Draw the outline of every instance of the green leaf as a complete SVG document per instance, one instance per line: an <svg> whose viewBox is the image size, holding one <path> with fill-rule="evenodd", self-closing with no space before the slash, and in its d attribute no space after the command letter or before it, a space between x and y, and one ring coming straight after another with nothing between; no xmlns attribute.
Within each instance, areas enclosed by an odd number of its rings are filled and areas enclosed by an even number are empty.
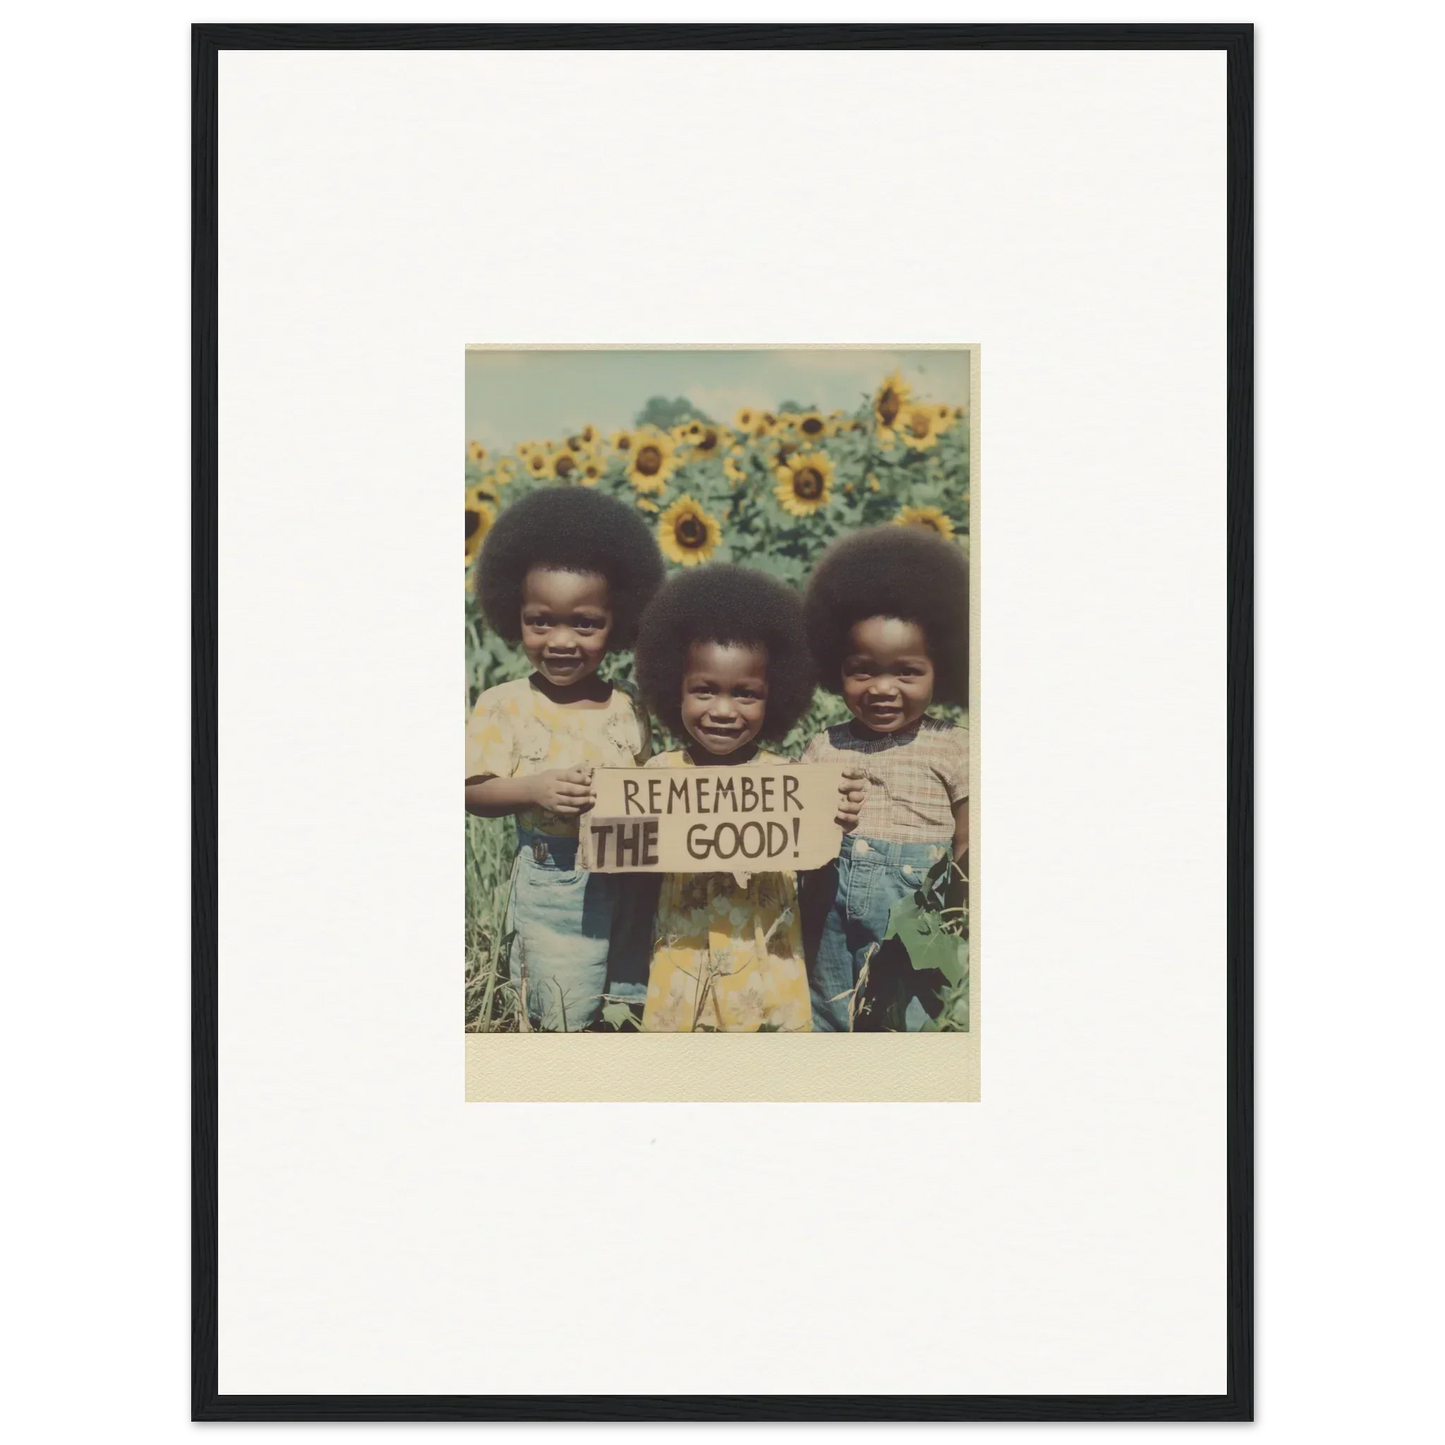
<svg viewBox="0 0 1445 1445"><path fill-rule="evenodd" d="M908 896L894 904L890 912L888 931L884 938L896 938L903 944L915 971L938 970L951 983L958 983L962 976L962 967L958 954L958 939L946 931L938 914L919 905L914 896Z"/></svg>

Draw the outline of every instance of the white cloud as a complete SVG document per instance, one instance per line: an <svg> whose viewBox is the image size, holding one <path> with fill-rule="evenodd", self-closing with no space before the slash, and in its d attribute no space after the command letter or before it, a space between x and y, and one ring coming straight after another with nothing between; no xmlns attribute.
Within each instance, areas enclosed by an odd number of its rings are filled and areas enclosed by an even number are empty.
<svg viewBox="0 0 1445 1445"><path fill-rule="evenodd" d="M737 385L720 387L697 384L686 389L682 394L686 399L717 421L730 423L738 410L745 406L756 407L770 404L762 395L764 388L757 386Z"/></svg>

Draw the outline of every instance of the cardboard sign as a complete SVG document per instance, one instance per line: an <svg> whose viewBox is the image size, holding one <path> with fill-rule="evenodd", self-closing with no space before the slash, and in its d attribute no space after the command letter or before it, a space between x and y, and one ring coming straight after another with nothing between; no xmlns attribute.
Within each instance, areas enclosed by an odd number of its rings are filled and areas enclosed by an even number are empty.
<svg viewBox="0 0 1445 1445"><path fill-rule="evenodd" d="M838 854L842 832L835 823L843 768L841 764L777 765L595 770L596 804L581 820L580 867L602 872L785 872L822 867Z"/></svg>

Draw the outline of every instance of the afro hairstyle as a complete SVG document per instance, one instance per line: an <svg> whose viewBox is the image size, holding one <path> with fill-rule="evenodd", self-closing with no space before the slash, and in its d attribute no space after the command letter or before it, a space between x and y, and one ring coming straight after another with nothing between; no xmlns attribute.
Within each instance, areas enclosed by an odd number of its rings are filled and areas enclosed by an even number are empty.
<svg viewBox="0 0 1445 1445"><path fill-rule="evenodd" d="M823 687L838 694L842 691L842 668L852 627L870 617L891 617L920 626L935 670L934 698L941 703L968 703L969 577L967 558L957 546L927 529L887 523L845 536L827 547L810 580L805 599L806 628Z"/></svg>
<svg viewBox="0 0 1445 1445"><path fill-rule="evenodd" d="M765 647L767 655L768 697L760 738L781 740L810 707L816 680L804 626L802 600L792 588L763 572L718 562L672 576L655 596L643 615L635 657L636 679L651 708L677 738L686 736L681 714L682 687L689 646L703 642Z"/></svg>
<svg viewBox="0 0 1445 1445"><path fill-rule="evenodd" d="M477 571L477 598L488 623L499 636L512 643L520 640L524 581L529 570L538 567L605 577L614 621L608 647L622 650L634 644L641 612L663 579L663 562L656 540L640 517L619 501L582 487L556 486L539 488L501 512L482 545Z"/></svg>

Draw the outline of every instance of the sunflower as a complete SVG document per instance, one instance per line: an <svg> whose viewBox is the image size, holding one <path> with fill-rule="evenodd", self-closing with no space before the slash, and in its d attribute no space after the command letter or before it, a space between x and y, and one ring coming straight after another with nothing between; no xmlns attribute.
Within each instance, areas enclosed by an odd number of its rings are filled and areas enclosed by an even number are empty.
<svg viewBox="0 0 1445 1445"><path fill-rule="evenodd" d="M904 505L893 519L894 525L915 526L929 530L948 540L954 536L954 525L943 511L936 507L928 506L915 507Z"/></svg>
<svg viewBox="0 0 1445 1445"><path fill-rule="evenodd" d="M911 388L903 379L900 371L895 370L882 381L873 401L873 412L880 434L891 432L900 411L911 397Z"/></svg>
<svg viewBox="0 0 1445 1445"><path fill-rule="evenodd" d="M636 500L639 508L652 513L657 513L660 509L658 503L645 496L639 496Z"/></svg>
<svg viewBox="0 0 1445 1445"><path fill-rule="evenodd" d="M685 494L659 516L657 531L660 546L666 556L685 567L705 562L721 541L721 527L717 520L705 512L695 500Z"/></svg>
<svg viewBox="0 0 1445 1445"><path fill-rule="evenodd" d="M545 443L536 441L518 442L515 447L516 456L524 462L528 461L533 454L540 451L544 451L548 448Z"/></svg>
<svg viewBox="0 0 1445 1445"><path fill-rule="evenodd" d="M723 467L724 475L735 486L747 481L747 471L740 463L736 456L731 454L724 458Z"/></svg>
<svg viewBox="0 0 1445 1445"><path fill-rule="evenodd" d="M555 478L554 463L555 459L550 452L538 447L528 452L524 460L527 474L535 480L545 481Z"/></svg>
<svg viewBox="0 0 1445 1445"><path fill-rule="evenodd" d="M959 414L955 409L945 403L934 403L930 408L934 417L936 430L940 434L948 429L957 418Z"/></svg>
<svg viewBox="0 0 1445 1445"><path fill-rule="evenodd" d="M498 458L490 475L498 487L504 487L514 480L516 473L516 461L508 455Z"/></svg>
<svg viewBox="0 0 1445 1445"><path fill-rule="evenodd" d="M806 453L791 456L777 470L776 496L783 509L794 517L805 517L817 511L827 503L830 497L833 466L831 460L821 453Z"/></svg>
<svg viewBox="0 0 1445 1445"><path fill-rule="evenodd" d="M817 441L831 434L834 429L833 425L817 411L810 411L795 416L792 420L792 430L805 441Z"/></svg>
<svg viewBox="0 0 1445 1445"><path fill-rule="evenodd" d="M763 438L773 434L777 427L778 419L774 414L754 408L743 408L736 414L735 423L736 429L745 435L757 438Z"/></svg>
<svg viewBox="0 0 1445 1445"><path fill-rule="evenodd" d="M469 490L466 505L466 565L470 566L486 535L495 520L496 514L495 509L486 502L474 497Z"/></svg>
<svg viewBox="0 0 1445 1445"><path fill-rule="evenodd" d="M613 433L610 440L611 445L614 451L628 458L635 446L634 434L628 430L618 430Z"/></svg>
<svg viewBox="0 0 1445 1445"><path fill-rule="evenodd" d="M784 442L778 446L773 458L773 464L774 470L788 466L791 460L800 450L799 444L791 442Z"/></svg>
<svg viewBox="0 0 1445 1445"><path fill-rule="evenodd" d="M583 456L569 447L564 447L552 456L552 472L558 481L573 482L578 481L583 461Z"/></svg>
<svg viewBox="0 0 1445 1445"><path fill-rule="evenodd" d="M630 455L628 479L638 492L661 492L677 464L676 445L671 436L651 428L637 431L634 437L634 447Z"/></svg>
<svg viewBox="0 0 1445 1445"><path fill-rule="evenodd" d="M467 456L470 461L479 465L486 460L488 454L486 448L476 441L469 441L467 447Z"/></svg>
<svg viewBox="0 0 1445 1445"><path fill-rule="evenodd" d="M691 440L692 452L696 457L707 458L719 455L731 445L732 436L728 429L719 425L705 423L700 426L700 433Z"/></svg>
<svg viewBox="0 0 1445 1445"><path fill-rule="evenodd" d="M598 434L594 426L588 424L574 434L568 436L565 441L566 448L575 452L580 452L592 449L598 441Z"/></svg>
<svg viewBox="0 0 1445 1445"><path fill-rule="evenodd" d="M489 477L484 477L474 485L466 488L466 503L470 507L479 503L483 503L495 505L498 501L498 493L497 489Z"/></svg>
<svg viewBox="0 0 1445 1445"><path fill-rule="evenodd" d="M903 407L898 414L896 426L897 435L911 448L921 451L930 448L937 443L939 431L936 407L931 404L910 404Z"/></svg>
<svg viewBox="0 0 1445 1445"><path fill-rule="evenodd" d="M581 456L575 480L585 486L595 486L602 478L605 468L605 464L600 454L595 451L589 451Z"/></svg>

